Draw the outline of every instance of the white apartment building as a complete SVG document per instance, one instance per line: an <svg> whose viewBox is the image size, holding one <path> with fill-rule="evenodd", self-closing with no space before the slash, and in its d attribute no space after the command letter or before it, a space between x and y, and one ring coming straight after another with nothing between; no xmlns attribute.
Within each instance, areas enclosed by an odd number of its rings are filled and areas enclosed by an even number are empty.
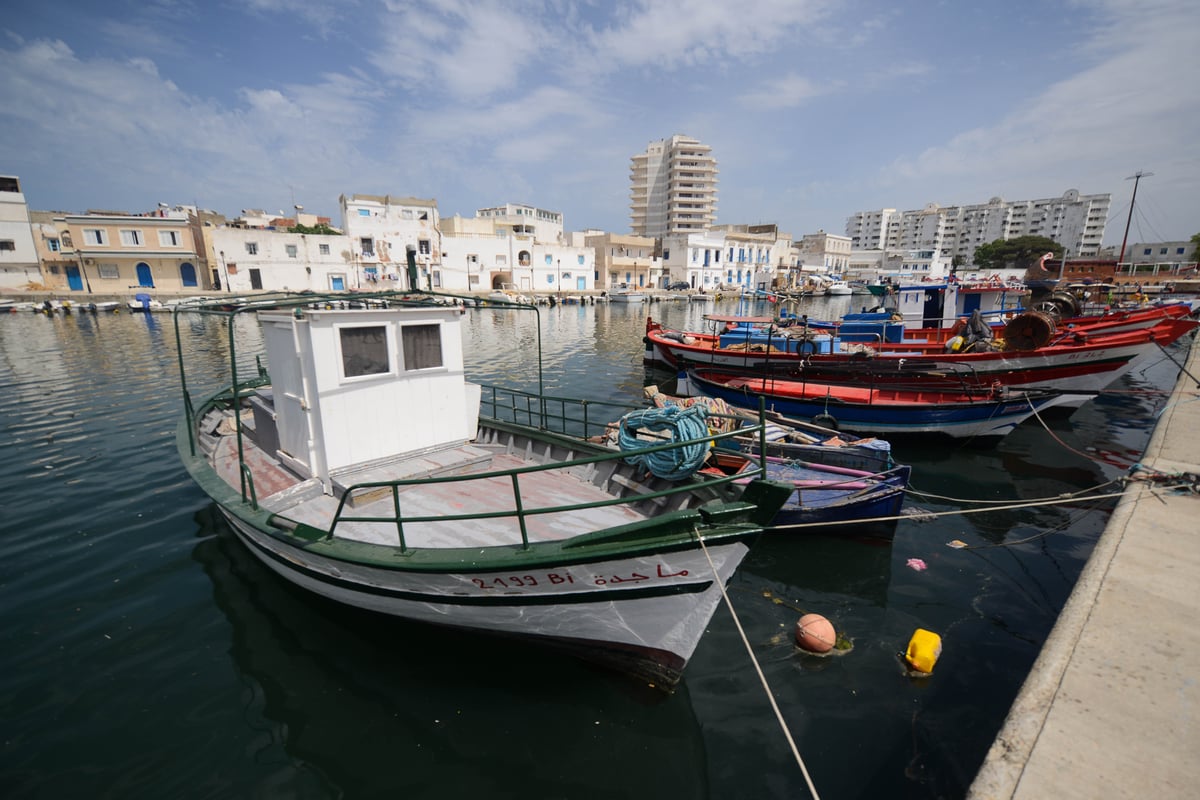
<svg viewBox="0 0 1200 800"><path fill-rule="evenodd" d="M42 277L37 250L35 246L27 203L20 186L19 177L0 175L0 288L20 289L31 283L40 284Z"/></svg>
<svg viewBox="0 0 1200 800"><path fill-rule="evenodd" d="M734 287L772 289L785 284L796 265L791 236L779 232L774 225L750 226L718 226L707 231L664 237L662 244L662 260L670 282L685 281L694 289L712 290Z"/></svg>
<svg viewBox="0 0 1200 800"><path fill-rule="evenodd" d="M347 291L353 289L370 290L376 286L363 283L365 274L354 270L351 239L344 235L303 234L263 228L221 227L202 229L207 251L212 254L211 266L214 289L235 293L263 290L268 291Z"/></svg>
<svg viewBox="0 0 1200 800"><path fill-rule="evenodd" d="M843 275L849 269L852 244L850 237L818 231L817 234L804 234L797 246L799 265L803 268L819 268L824 273Z"/></svg>
<svg viewBox="0 0 1200 800"><path fill-rule="evenodd" d="M652 238L702 231L715 223L717 206L717 164L711 153L711 148L688 136L676 135L668 139L651 142L646 151L631 158L631 230L634 235Z"/></svg>
<svg viewBox="0 0 1200 800"><path fill-rule="evenodd" d="M595 289L595 253L589 248L576 242L561 231L561 215L528 207L511 204L491 211L503 210L507 213L479 213L470 219L456 215L440 220L441 264L435 275L434 289L460 292L475 292L509 288L532 294L559 294ZM538 218L545 220L546 224L537 223Z"/></svg>
<svg viewBox="0 0 1200 800"><path fill-rule="evenodd" d="M522 204L509 203L501 206L476 210L476 217L490 222L497 233L511 232L513 235L531 237L537 242L546 243L561 243L563 239L563 218L561 213Z"/></svg>
<svg viewBox="0 0 1200 800"><path fill-rule="evenodd" d="M443 251L436 200L401 197L354 194L339 197L344 232L350 239L351 266L361 285L381 289L438 288L443 281L441 274L441 255ZM411 286L407 272L407 249L411 245L415 250L419 286Z"/></svg>
<svg viewBox="0 0 1200 800"><path fill-rule="evenodd" d="M1045 236L1061 244L1071 256L1097 256L1101 247L1111 199L1109 194L1084 195L1072 189L1057 198L1008 202L996 196L984 204L944 207L932 203L919 210L899 212L894 209L858 212L847 219L846 232L854 249L909 250L937 250L951 258L957 257L969 265L978 246L1000 239L1009 239L1027 235Z"/></svg>

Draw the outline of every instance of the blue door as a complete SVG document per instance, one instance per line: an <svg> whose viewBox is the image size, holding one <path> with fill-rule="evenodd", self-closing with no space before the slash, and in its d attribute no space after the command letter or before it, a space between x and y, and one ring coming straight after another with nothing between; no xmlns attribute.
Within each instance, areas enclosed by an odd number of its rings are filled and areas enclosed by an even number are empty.
<svg viewBox="0 0 1200 800"><path fill-rule="evenodd" d="M69 289L72 291L83 291L83 283L80 271L77 266L67 266L66 271Z"/></svg>
<svg viewBox="0 0 1200 800"><path fill-rule="evenodd" d="M198 285L195 267L190 262L185 262L180 265L180 273L182 285L186 287L195 287Z"/></svg>
<svg viewBox="0 0 1200 800"><path fill-rule="evenodd" d="M586 280L586 276L578 276L576 280L576 289L580 291L584 291L587 287Z"/></svg>
<svg viewBox="0 0 1200 800"><path fill-rule="evenodd" d="M153 287L154 283L150 266L144 262L139 262L136 267L138 282L139 287Z"/></svg>

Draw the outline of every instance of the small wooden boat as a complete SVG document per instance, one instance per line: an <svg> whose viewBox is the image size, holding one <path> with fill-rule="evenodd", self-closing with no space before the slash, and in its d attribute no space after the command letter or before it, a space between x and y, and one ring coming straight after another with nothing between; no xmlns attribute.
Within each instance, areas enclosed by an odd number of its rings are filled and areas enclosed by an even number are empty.
<svg viewBox="0 0 1200 800"><path fill-rule="evenodd" d="M844 448L814 446L807 451L813 460L790 457L769 456L766 460L767 475L772 481L791 486L794 491L769 526L775 531L810 531L833 528L835 532L872 536L891 536L903 502L911 467L886 463L879 471L839 465L834 455ZM609 429L617 434L596 439L613 448L677 441L681 438L701 439L705 434L739 429L742 417L708 411L714 404L665 402L652 409L630 412ZM706 451L701 472L716 475L737 475L757 464L759 460L741 450L718 447ZM723 442L744 442L755 437L747 435L735 436ZM689 425L673 424L688 417ZM632 429L626 422L635 419ZM756 431L765 437L767 431Z"/></svg>
<svg viewBox="0 0 1200 800"><path fill-rule="evenodd" d="M1036 413L1073 400L1062 392L1047 390L1016 390L1000 387L986 392L975 389L905 389L824 383L763 376L752 376L723 373L716 370L690 369L678 389L682 393L697 393L719 398L744 408L757 408L761 399L768 409L796 418L806 418L839 430L888 436L920 434L935 434L986 441L999 439Z"/></svg>
<svg viewBox="0 0 1200 800"><path fill-rule="evenodd" d="M137 293L133 298L127 301L126 306L130 311L147 313L164 310L165 307L162 302L156 299L151 295L147 293Z"/></svg>
<svg viewBox="0 0 1200 800"><path fill-rule="evenodd" d="M177 338L227 330L228 383L195 403L191 399L207 362L188 369L180 346L185 415L176 434L180 458L249 550L281 577L323 597L365 609L481 633L527 637L624 670L666 687L677 681L721 598L721 589L747 552L747 542L772 521L794 487L766 480L762 461L748 474L714 476L698 472L714 438L619 451L550 430L547 397L535 396L520 421L497 389L465 380L460 309L389 292L357 296L359 308L335 308L333 302L310 295L273 295L227 311L227 301L201 302L189 310L228 323L200 329L176 323ZM242 317L257 316L265 358L257 371L245 369L255 352L243 353ZM681 474L664 477L646 464L651 455L680 463Z"/></svg>
<svg viewBox="0 0 1200 800"><path fill-rule="evenodd" d="M863 536L892 536L901 511L911 471L908 465L899 465L880 472L874 472L803 460L769 457L767 461L768 476L773 480L791 484L796 490L773 519L771 536L786 532L829 532ZM735 469L740 457L715 450L710 458L718 472Z"/></svg>
<svg viewBox="0 0 1200 800"><path fill-rule="evenodd" d="M644 292L622 283L621 285L612 290L608 294L608 300L612 303L638 303L642 302L647 298Z"/></svg>
<svg viewBox="0 0 1200 800"><path fill-rule="evenodd" d="M768 425L761 436L745 432L745 428L755 428L759 421L758 413L728 404L723 399L704 396L689 397L662 393L657 386L646 386L643 391L654 407L663 408L674 406L685 408L701 403L709 410L708 427L710 431L723 433L734 432L732 437L717 441L717 447L755 455L764 450L768 456L816 463L874 473L882 472L897 466L893 459L890 442L876 437L848 437L831 428L769 412L764 415Z"/></svg>

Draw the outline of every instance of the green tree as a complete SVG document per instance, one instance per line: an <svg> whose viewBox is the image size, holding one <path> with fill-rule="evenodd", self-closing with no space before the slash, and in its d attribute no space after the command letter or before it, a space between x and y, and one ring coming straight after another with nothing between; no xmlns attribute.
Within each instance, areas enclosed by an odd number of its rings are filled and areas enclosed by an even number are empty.
<svg viewBox="0 0 1200 800"><path fill-rule="evenodd" d="M1063 246L1049 238L1041 236L1022 236L1011 239L998 239L977 248L974 254L974 263L978 268L986 270L990 269L1013 268L1028 270L1036 267L1046 253L1052 253L1054 259L1060 259L1064 252Z"/></svg>
<svg viewBox="0 0 1200 800"><path fill-rule="evenodd" d="M340 233L326 224L322 223L312 226L298 224L288 228L288 232L296 233L309 234L336 235Z"/></svg>

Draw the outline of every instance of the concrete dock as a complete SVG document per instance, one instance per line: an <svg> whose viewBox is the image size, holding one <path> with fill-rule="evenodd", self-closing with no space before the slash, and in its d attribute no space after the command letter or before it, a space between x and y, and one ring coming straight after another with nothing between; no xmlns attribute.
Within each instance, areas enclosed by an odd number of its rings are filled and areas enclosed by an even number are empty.
<svg viewBox="0 0 1200 800"><path fill-rule="evenodd" d="M1200 494L1196 493L1200 472L1200 347L1195 338L1184 369L1162 414L1141 462L1149 471L1190 477L1191 490L1171 490L1163 480L1134 481L1118 504L968 792L972 800L1068 798L1200 798Z"/></svg>

